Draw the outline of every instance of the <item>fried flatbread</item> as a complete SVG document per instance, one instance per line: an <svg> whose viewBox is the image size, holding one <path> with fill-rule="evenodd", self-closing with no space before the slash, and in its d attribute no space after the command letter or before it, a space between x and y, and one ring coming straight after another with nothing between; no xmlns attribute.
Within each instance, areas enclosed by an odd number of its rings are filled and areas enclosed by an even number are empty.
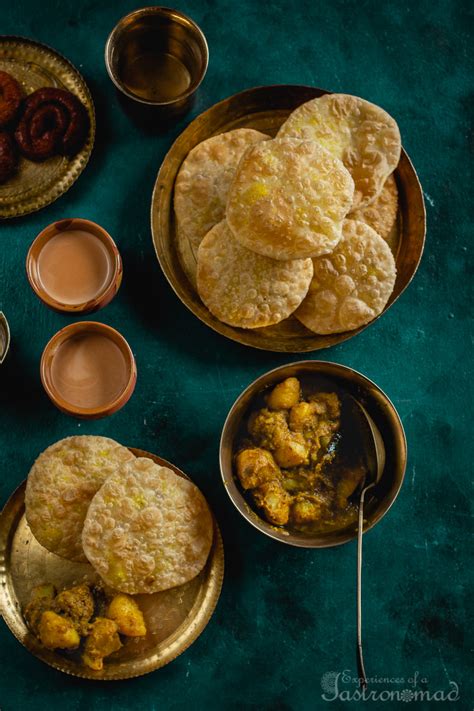
<svg viewBox="0 0 474 711"><path fill-rule="evenodd" d="M312 259L298 259L286 261L276 260L256 254L240 244L233 236L224 220L213 228L203 240L198 251L198 264L197 277L198 293L205 304L218 319L233 326L244 328L257 328L277 323L286 318L300 305L309 287L313 272Z"/></svg>
<svg viewBox="0 0 474 711"><path fill-rule="evenodd" d="M213 520L205 498L193 483L147 458L139 457L125 464L120 470L109 478L95 496L88 510L83 531L83 547L88 559L104 581L116 590L131 594L156 592L183 584L198 575L206 563L213 539Z"/></svg>
<svg viewBox="0 0 474 711"><path fill-rule="evenodd" d="M307 296L295 315L306 327L318 334L339 333L355 329L371 321L382 312L393 290L396 276L396 267L394 257L386 242L370 227L364 223L353 220L345 220L343 228L343 237L332 254L313 259L314 274Z"/></svg>
<svg viewBox="0 0 474 711"><path fill-rule="evenodd" d="M393 253L396 246L394 243L394 227L396 222L398 207L398 194L397 185L394 176L390 175L387 179L379 196L369 205L351 212L348 214L347 218L356 220L367 224L375 230L389 245Z"/></svg>
<svg viewBox="0 0 474 711"><path fill-rule="evenodd" d="M250 145L268 139L267 135L253 129L241 128L214 136L200 143L192 149L182 164L176 179L174 194L174 208L176 216L177 249L184 269L191 281L195 286L196 272L197 250L202 239L212 227L224 218L229 187L240 159Z"/></svg>
<svg viewBox="0 0 474 711"><path fill-rule="evenodd" d="M345 94L326 94L302 105L292 112L278 133L278 138L292 137L316 140L334 156L342 161L354 179L355 189L352 209L363 207L373 202L380 193L387 178L394 170L399 162L401 150L401 139L397 123L388 113L378 106L358 97Z"/></svg>
<svg viewBox="0 0 474 711"><path fill-rule="evenodd" d="M35 538L48 550L62 557L76 561L85 561L81 540L82 528L88 507L93 497L105 481L124 462L135 459L134 455L126 448L109 438L98 436L74 436L59 441L47 448L37 459L28 476L25 498L25 512L27 521Z"/></svg>
<svg viewBox="0 0 474 711"><path fill-rule="evenodd" d="M227 221L235 237L243 246L264 256L279 260L297 259L318 256L332 251L341 237L342 221L351 208L354 188L352 178L341 162L313 140L299 140L292 137L261 142L249 148L242 158L229 191L227 207Z"/></svg>

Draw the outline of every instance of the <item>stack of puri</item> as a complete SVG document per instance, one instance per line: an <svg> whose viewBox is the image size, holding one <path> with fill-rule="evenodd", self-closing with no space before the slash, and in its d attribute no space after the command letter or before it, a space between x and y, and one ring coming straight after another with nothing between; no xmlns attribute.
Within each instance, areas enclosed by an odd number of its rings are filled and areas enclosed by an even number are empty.
<svg viewBox="0 0 474 711"><path fill-rule="evenodd" d="M89 562L105 584L115 591L130 594L158 592L183 584L195 577L205 566L213 540L213 520L205 498L193 483L146 457L136 457L129 449L106 437L85 435L66 438L50 446L38 457L28 476L25 499L25 512L28 524L37 541L50 552L72 561Z"/></svg>
<svg viewBox="0 0 474 711"><path fill-rule="evenodd" d="M174 202L177 227L177 246L182 265L206 306L216 318L232 326L249 329L274 325L292 315L316 334L338 333L362 327L382 312L395 286L396 266L390 245L397 216L398 196L393 172L399 163L401 148L400 132L394 119L379 107L360 98L343 94L327 94L301 105L289 116L274 139L253 129L237 129L213 137L197 145L184 160L176 180Z"/></svg>

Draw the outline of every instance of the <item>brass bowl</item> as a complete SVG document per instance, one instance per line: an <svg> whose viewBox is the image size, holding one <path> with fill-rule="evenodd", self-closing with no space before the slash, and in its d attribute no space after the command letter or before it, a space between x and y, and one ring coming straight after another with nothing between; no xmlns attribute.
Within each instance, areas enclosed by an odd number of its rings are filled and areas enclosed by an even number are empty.
<svg viewBox="0 0 474 711"><path fill-rule="evenodd" d="M192 121L175 142L164 159L157 177L152 198L151 213L152 236L156 254L163 273L178 297L193 314L213 330L237 342L264 350L294 353L302 353L329 347L349 339L360 333L375 321L352 331L329 335L318 335L308 330L293 315L275 326L253 329L243 329L230 326L220 321L210 313L199 297L191 279L180 261L176 247L176 228L173 209L173 196L174 184L181 165L188 154L196 145L212 136L238 128L253 128L273 137L289 115L298 105L329 92L314 87L291 85L277 85L252 88L230 97L213 106ZM399 210L397 227L392 246L396 260L397 276L393 292L381 315L394 303L407 287L415 274L423 253L426 218L422 190L416 172L406 152L402 149L400 161L395 173L399 194Z"/></svg>
<svg viewBox="0 0 474 711"><path fill-rule="evenodd" d="M346 528L313 535L292 532L272 525L259 516L249 504L234 473L233 461L239 432L245 419L254 405L256 395L289 377L319 377L329 380L361 402L373 420L383 439L386 451L386 462L382 476L365 506L365 532L375 526L387 512L395 500L403 482L407 458L407 448L404 430L396 409L385 393L374 383L362 374L346 366L322 361L302 361L281 366L262 375L247 387L234 403L225 421L220 442L220 466L223 483L232 502L244 518L259 531L280 542L295 546L309 548L321 548L340 545L357 537L357 521Z"/></svg>
<svg viewBox="0 0 474 711"><path fill-rule="evenodd" d="M31 596L32 588L44 582L51 582L60 590L81 582L96 583L99 577L89 563L76 563L50 553L36 541L26 521L24 499L26 482L23 482L11 496L0 514L0 613L12 633L27 650L43 662L66 674L98 681L125 679L144 675L169 663L188 648L202 632L212 616L221 591L224 571L224 551L219 527L213 516L214 532L212 547L205 567L197 577L184 585L163 592L137 596L147 620L158 620L158 628L143 638L128 641L117 653L106 659L103 670L94 671L84 666L78 661L56 651L46 649L27 628L22 613ZM170 468L181 477L188 478L180 469L156 455L131 447L132 454L151 458L156 463Z"/></svg>
<svg viewBox="0 0 474 711"><path fill-rule="evenodd" d="M108 74L118 90L130 100L151 107L161 107L163 115L184 113L191 105L193 98L207 71L209 53L205 36L195 22L179 11L163 7L148 7L134 11L122 18L111 32L105 47L105 61Z"/></svg>
<svg viewBox="0 0 474 711"><path fill-rule="evenodd" d="M10 331L8 322L3 312L0 311L0 365L4 362L6 358L9 351L10 341Z"/></svg>

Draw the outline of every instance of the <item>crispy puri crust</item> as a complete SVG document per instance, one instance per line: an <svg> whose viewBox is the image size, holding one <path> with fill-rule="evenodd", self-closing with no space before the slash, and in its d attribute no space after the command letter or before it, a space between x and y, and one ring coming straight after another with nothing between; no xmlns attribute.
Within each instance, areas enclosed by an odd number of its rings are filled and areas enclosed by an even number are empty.
<svg viewBox="0 0 474 711"><path fill-rule="evenodd" d="M62 557L77 561L85 561L81 540L81 532L88 507L93 497L107 478L124 462L136 458L129 450L111 439L99 436L74 436L59 441L47 448L38 458L30 471L27 482L25 498L25 512L28 523L35 538L48 550Z"/></svg>
<svg viewBox="0 0 474 711"><path fill-rule="evenodd" d="M179 476L169 469L156 464L150 459L141 457L127 463L107 480L94 498L89 508L83 530L83 547L89 561L107 584L120 591L131 594L156 592L180 585L195 577L205 565L213 539L213 521L205 498L193 483Z"/></svg>
<svg viewBox="0 0 474 711"><path fill-rule="evenodd" d="M333 253L313 260L314 276L307 296L295 315L306 327L318 334L337 333L355 329L367 323L379 315L385 306L394 288L396 273L395 261L390 249L384 240L370 227L364 223L353 220L345 220L343 228L343 237Z"/></svg>
<svg viewBox="0 0 474 711"><path fill-rule="evenodd" d="M379 196L369 205L351 212L347 217L351 219L363 222L371 227L391 246L391 234L396 220L398 208L398 190L394 176L390 175L386 181Z"/></svg>
<svg viewBox="0 0 474 711"><path fill-rule="evenodd" d="M243 128L223 133L205 140L192 149L184 161L176 179L174 195L174 207L177 224L177 248L183 266L187 275L195 286L197 252L200 242L210 229L224 218L228 191L239 161L249 145L268 139L267 135L255 130Z"/></svg>
<svg viewBox="0 0 474 711"><path fill-rule="evenodd" d="M341 237L342 221L351 208L353 195L353 180L340 161L314 141L285 138L262 142L249 148L242 158L230 188L227 206L227 221L235 237L243 246L264 256L283 260L312 257L331 252Z"/></svg>
<svg viewBox="0 0 474 711"><path fill-rule="evenodd" d="M328 94L312 100L300 106L291 114L278 133L279 138L290 136L316 140L336 157L342 161L353 177L355 185L353 209L368 205L379 195L386 180L396 167L400 159L401 147L401 140L398 126L394 119L383 109L361 98L345 94Z"/></svg>
<svg viewBox="0 0 474 711"><path fill-rule="evenodd" d="M198 250L198 268L197 275L198 293L208 308L218 319L236 327L253 328L266 326L277 323L286 318L299 306L307 292L313 272L311 259L283 261L271 259L254 253L236 241L224 220L213 228L205 237Z"/></svg>

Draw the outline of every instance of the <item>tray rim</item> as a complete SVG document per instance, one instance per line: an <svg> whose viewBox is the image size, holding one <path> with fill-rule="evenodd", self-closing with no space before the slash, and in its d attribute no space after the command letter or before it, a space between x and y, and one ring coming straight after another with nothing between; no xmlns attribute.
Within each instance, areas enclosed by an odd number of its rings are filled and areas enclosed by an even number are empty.
<svg viewBox="0 0 474 711"><path fill-rule="evenodd" d="M221 322L211 314L205 306L202 314L187 295L173 269L168 269L164 252L159 244L160 226L159 216L162 208L163 176L174 156L178 142L183 141L183 137L191 134L211 113L220 111L230 102L263 92L285 90L292 92L314 92L314 97L333 92L313 86L300 84L272 84L247 88L212 105L193 119L176 138L164 157L157 174L152 193L150 215L152 240L156 256L162 272L178 299L203 323L217 333L233 341L252 348L269 352L297 353L309 353L335 346L356 336L377 321L393 305L409 286L417 271L423 255L426 238L426 211L422 187L416 171L410 158L402 146L399 165L404 161L411 172L418 195L421 218L421 230L418 236L419 244L419 253L407 281L396 295L392 295L381 313L370 322L354 330L332 335L333 339L331 343L291 348L280 347L276 344L272 347L252 342L251 335L260 329L240 329ZM177 171L174 177L171 194L170 214L173 209L172 198ZM312 334L311 342L322 337L316 334ZM180 264L180 269L185 279L187 278ZM397 178L398 165L394 172ZM168 220L168 231L172 221Z"/></svg>
<svg viewBox="0 0 474 711"><path fill-rule="evenodd" d="M22 35L0 34L0 46L7 42L15 42L23 45L28 44L45 53L53 55L69 67L70 71L77 76L87 99L87 104L86 108L90 119L89 135L86 143L77 155L79 155L84 151L81 161L71 176L66 179L64 185L58 188L57 182L47 193L43 193L26 203L27 207L18 210L15 204L11 205L4 209L0 206L0 221L17 218L36 212L53 203L70 189L78 179L88 164L94 147L96 134L96 118L95 105L88 85L83 75L71 61L59 51L47 44Z"/></svg>
<svg viewBox="0 0 474 711"><path fill-rule="evenodd" d="M203 593L201 587L188 615L167 639L171 640L170 651L157 661L144 664L144 669L133 669L124 673L119 671L122 667L134 662L121 662L115 675L103 676L65 659L51 650L47 650L40 645L30 634L22 638L15 620L22 616L20 612L15 613L16 598L13 593L11 579L8 574L12 540L19 523L24 518L24 495L26 484L26 478L16 488L9 497L0 513L0 615L7 627L20 644L38 660L51 667L70 676L95 681L115 681L138 677L152 672L170 663L190 647L202 633L213 615L219 599L223 583L225 563L223 541L219 526L211 509L214 531L212 544L206 567L211 563ZM132 447L127 448L137 456L146 456L162 466L169 467L181 477L193 481L183 471L169 461L147 451ZM185 633L183 644L179 644L179 630ZM187 622L199 602L199 607L193 618Z"/></svg>

